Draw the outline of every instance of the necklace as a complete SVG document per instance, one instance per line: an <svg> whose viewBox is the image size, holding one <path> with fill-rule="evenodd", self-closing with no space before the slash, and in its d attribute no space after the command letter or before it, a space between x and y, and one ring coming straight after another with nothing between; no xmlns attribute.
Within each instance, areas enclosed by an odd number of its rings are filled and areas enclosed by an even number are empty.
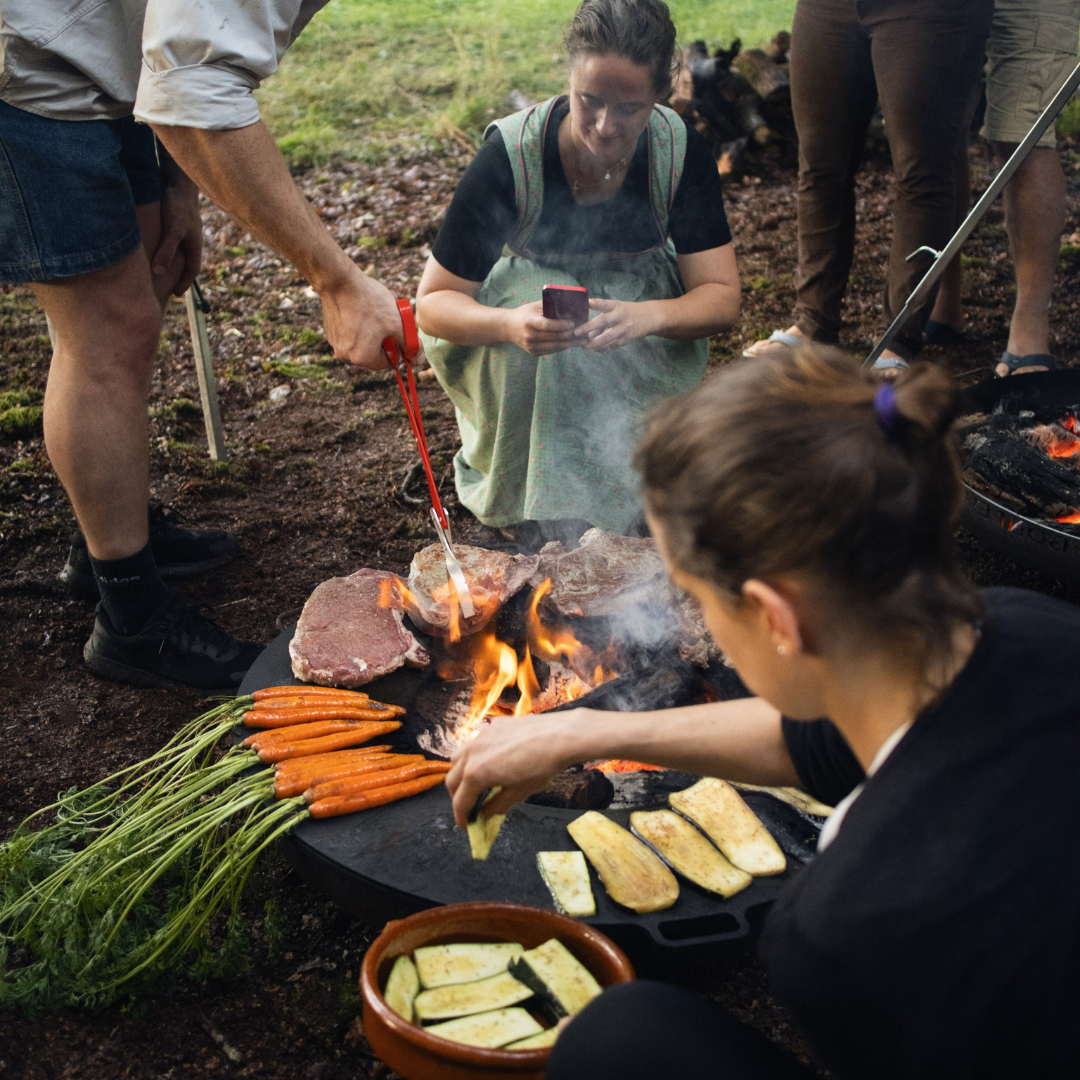
<svg viewBox="0 0 1080 1080"><path fill-rule="evenodd" d="M576 150L571 143L570 158L573 176L569 178L572 193L576 196L586 189L596 184L582 184L578 166L578 159ZM618 172L628 164L636 150L636 144L633 149L612 168L605 169L603 181L609 183L612 179L612 171Z"/></svg>

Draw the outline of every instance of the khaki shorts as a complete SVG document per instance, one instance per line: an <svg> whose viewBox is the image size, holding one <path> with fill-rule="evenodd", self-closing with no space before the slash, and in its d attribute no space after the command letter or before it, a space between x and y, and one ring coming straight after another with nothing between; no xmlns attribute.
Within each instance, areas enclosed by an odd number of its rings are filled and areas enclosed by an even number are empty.
<svg viewBox="0 0 1080 1080"><path fill-rule="evenodd" d="M984 137L994 141L1017 143L1023 139L1077 62L1078 33L1080 29L1080 0L996 0L992 29L987 48L989 67ZM1038 145L1053 148L1057 144L1052 125L1039 141Z"/></svg>

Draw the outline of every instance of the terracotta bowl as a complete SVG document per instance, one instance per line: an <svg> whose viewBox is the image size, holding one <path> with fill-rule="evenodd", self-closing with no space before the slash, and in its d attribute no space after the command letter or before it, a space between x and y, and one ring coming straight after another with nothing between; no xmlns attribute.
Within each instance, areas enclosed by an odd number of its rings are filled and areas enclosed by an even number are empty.
<svg viewBox="0 0 1080 1080"><path fill-rule="evenodd" d="M386 1003L381 993L395 958L420 946L464 942L519 942L528 950L555 936L589 969L602 987L633 980L636 976L628 959L612 941L589 926L549 910L509 903L473 902L439 906L388 924L366 953L360 974L365 1032L378 1057L408 1080L542 1080L549 1052L548 1048L515 1051L469 1047L437 1037L401 1018Z"/></svg>

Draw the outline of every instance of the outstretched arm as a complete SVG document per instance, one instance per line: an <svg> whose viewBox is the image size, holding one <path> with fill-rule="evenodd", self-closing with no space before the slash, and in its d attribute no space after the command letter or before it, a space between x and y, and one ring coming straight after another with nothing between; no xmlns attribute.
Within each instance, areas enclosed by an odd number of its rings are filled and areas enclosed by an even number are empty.
<svg viewBox="0 0 1080 1080"><path fill-rule="evenodd" d="M380 344L389 335L404 344L400 317L389 289L365 275L343 252L295 184L278 147L264 124L259 121L242 128L219 130L152 124L154 131L181 168L207 196L241 226L286 258L306 277L322 300L325 330L336 356L370 370L388 366Z"/></svg>
<svg viewBox="0 0 1080 1080"><path fill-rule="evenodd" d="M460 748L446 782L453 798L455 819L462 827L481 792L497 784L505 789L489 806L497 814L542 788L552 776L572 764L611 758L624 758L698 774L769 785L796 785L800 783L783 738L780 712L759 697L643 713L617 713L580 709L561 713L495 720L480 735Z"/></svg>

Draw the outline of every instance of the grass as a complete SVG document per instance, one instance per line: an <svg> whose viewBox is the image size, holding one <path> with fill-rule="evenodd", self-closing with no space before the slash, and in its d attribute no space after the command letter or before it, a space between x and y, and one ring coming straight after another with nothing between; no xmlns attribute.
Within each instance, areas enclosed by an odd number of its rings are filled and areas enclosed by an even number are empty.
<svg viewBox="0 0 1080 1080"><path fill-rule="evenodd" d="M488 121L514 110L507 96L514 90L537 100L563 89L566 72L560 44L564 26L577 6L576 0L330 0L285 56L280 70L257 94L264 117L289 160L296 165L317 163L336 153L367 160L381 160L389 154L436 144L475 145ZM668 0L683 42L703 38L712 46L739 36L746 45L762 44L780 29L789 29L795 0Z"/></svg>

